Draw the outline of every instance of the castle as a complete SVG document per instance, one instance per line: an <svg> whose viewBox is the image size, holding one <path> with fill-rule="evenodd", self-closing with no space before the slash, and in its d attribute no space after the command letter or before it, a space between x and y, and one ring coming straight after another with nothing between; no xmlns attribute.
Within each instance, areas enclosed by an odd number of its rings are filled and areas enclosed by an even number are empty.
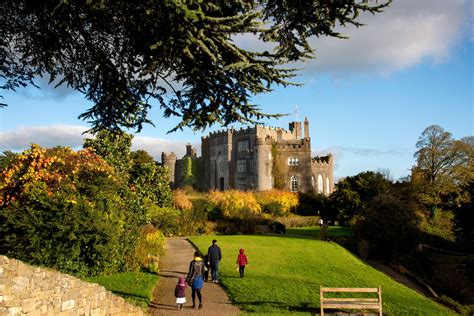
<svg viewBox="0 0 474 316"><path fill-rule="evenodd" d="M290 122L288 130L257 125L249 128L237 130L232 128L227 130L211 133L201 139L202 157L197 157L195 148L188 144L186 148L186 154L182 159L178 159L174 153L162 153L162 164L170 169L170 181L173 187L182 187L186 185L192 185L201 191L230 189L263 191L274 188L287 190L295 192L314 192L329 195L334 189L333 172L333 158L331 154L321 157L312 157L309 133L309 121L305 117L303 136L301 122Z"/></svg>

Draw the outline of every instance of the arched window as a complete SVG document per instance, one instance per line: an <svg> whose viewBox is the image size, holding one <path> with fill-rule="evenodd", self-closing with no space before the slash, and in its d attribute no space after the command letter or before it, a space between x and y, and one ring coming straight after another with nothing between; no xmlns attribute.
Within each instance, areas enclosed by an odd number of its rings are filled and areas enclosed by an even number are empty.
<svg viewBox="0 0 474 316"><path fill-rule="evenodd" d="M323 179L321 175L321 174L318 175L318 179L317 192L319 193L323 193Z"/></svg>
<svg viewBox="0 0 474 316"><path fill-rule="evenodd" d="M326 194L329 195L330 193L330 187L329 183L330 185L329 179L330 178L326 177Z"/></svg>
<svg viewBox="0 0 474 316"><path fill-rule="evenodd" d="M297 176L291 176L290 181L290 189L292 192L296 192L298 191L299 181Z"/></svg>
<svg viewBox="0 0 474 316"><path fill-rule="evenodd" d="M315 187L315 179L313 175L311 178L311 185L314 190Z"/></svg>

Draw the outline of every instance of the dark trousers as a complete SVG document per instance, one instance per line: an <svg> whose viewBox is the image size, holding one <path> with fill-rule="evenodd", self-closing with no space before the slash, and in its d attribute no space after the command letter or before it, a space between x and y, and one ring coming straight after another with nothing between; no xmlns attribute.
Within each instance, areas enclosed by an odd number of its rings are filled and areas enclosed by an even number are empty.
<svg viewBox="0 0 474 316"><path fill-rule="evenodd" d="M210 265L211 273L211 277L213 281L217 281L218 279L218 275L219 263L218 261L216 262L211 262Z"/></svg>
<svg viewBox="0 0 474 316"><path fill-rule="evenodd" d="M239 268L240 278L243 278L244 276L244 272L245 266L240 266L239 264Z"/></svg>
<svg viewBox="0 0 474 316"><path fill-rule="evenodd" d="M197 293L198 301L199 299L199 304L203 303L202 302L202 296L201 289L198 289L192 288L192 297L193 307L195 307L195 298Z"/></svg>

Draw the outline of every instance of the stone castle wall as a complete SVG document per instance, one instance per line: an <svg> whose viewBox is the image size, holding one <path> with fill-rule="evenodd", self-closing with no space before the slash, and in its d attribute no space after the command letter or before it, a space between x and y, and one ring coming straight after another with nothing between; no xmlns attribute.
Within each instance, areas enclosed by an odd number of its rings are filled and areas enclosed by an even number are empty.
<svg viewBox="0 0 474 316"><path fill-rule="evenodd" d="M32 316L53 315L126 315L145 315L142 309L128 303L124 299L113 294L100 285L86 282L72 276L43 268L30 266L18 260L12 259L5 256L0 256L0 315L28 315Z"/></svg>

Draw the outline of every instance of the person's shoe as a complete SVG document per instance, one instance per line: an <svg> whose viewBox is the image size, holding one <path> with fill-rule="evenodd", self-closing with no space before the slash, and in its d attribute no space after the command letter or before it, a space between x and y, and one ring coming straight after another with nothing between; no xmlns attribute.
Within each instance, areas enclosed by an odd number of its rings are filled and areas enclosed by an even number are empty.
<svg viewBox="0 0 474 316"><path fill-rule="evenodd" d="M196 305L193 304L192 307L193 309L196 308Z"/></svg>
<svg viewBox="0 0 474 316"><path fill-rule="evenodd" d="M200 309L202 309L203 305L200 303L198 307Z"/></svg>

